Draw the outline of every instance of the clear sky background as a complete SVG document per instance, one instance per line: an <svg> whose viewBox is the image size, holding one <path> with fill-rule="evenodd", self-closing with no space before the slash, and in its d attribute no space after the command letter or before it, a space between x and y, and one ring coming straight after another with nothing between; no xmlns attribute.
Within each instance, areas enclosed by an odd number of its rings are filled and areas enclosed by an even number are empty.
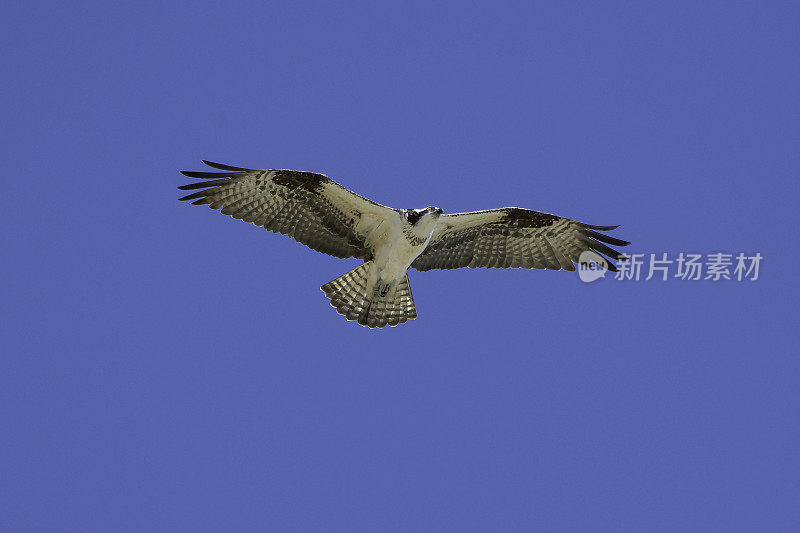
<svg viewBox="0 0 800 533"><path fill-rule="evenodd" d="M796 2L377 2L265 3L145 2L13 3L2 8L0 68L4 189L0 387L0 531L800 531L800 364L797 353L797 206L800 169L800 8ZM613 235L632 241L629 253L762 253L758 281L580 281L574 272L490 270L410 272L419 318L400 327L373 331L343 320L318 288L358 264L315 253L290 239L179 201L180 169L201 170L200 158L256 168L288 168L324 172L364 196L395 207L440 206L449 212L518 205L597 224L623 224Z"/></svg>

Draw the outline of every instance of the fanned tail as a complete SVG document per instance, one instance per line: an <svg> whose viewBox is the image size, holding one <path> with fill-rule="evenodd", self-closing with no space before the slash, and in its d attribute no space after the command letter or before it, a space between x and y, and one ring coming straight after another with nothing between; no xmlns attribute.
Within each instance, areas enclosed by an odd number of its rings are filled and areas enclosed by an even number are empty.
<svg viewBox="0 0 800 533"><path fill-rule="evenodd" d="M417 316L409 283L407 276L383 293L376 287L369 287L368 277L370 262L367 262L326 284L321 287L326 296L330 298L332 306L349 320L357 320L359 324L372 328L399 325Z"/></svg>

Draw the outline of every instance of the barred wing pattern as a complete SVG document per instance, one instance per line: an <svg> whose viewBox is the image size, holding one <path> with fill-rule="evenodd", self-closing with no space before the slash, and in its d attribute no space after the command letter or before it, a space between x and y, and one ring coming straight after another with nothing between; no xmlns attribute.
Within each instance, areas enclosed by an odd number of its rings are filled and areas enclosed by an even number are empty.
<svg viewBox="0 0 800 533"><path fill-rule="evenodd" d="M619 226L593 226L550 214L513 207L492 210L442 215L427 247L411 266L417 270L493 267L506 268L564 269L574 271L576 262L583 251L591 250L616 260L620 254L607 245L624 246L631 243L598 232L614 229ZM610 261L608 270L617 271L616 266Z"/></svg>
<svg viewBox="0 0 800 533"><path fill-rule="evenodd" d="M185 201L190 200L196 205L208 204L211 209L221 209L222 213L288 236L317 251L340 258L353 257L368 260L372 257L372 251L357 228L359 221L366 212L380 217L393 210L364 198L346 189L325 175L309 172L286 170L258 170L224 165L203 160L206 165L224 172L204 172L182 171L188 177L209 180L177 187L182 190L205 189L180 198Z"/></svg>

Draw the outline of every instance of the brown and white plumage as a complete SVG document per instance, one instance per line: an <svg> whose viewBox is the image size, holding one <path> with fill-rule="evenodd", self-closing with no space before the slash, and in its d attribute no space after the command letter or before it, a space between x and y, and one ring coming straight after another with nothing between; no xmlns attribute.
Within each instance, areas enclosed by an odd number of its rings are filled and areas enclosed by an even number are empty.
<svg viewBox="0 0 800 533"><path fill-rule="evenodd" d="M446 269L466 267L547 269L556 270L563 269L573 271L581 253L588 249L615 259L620 254L607 245L626 246L628 242L598 232L612 230L619 226L593 226L550 214L513 207L492 210L442 215L427 247L411 265L415 270ZM609 270L617 271L613 264L609 262Z"/></svg>
<svg viewBox="0 0 800 533"><path fill-rule="evenodd" d="M442 209L430 207L423 210L395 209L375 203L348 190L326 176L318 173L289 170L256 170L203 161L220 172L181 171L188 177L207 180L178 187L183 190L198 190L181 198L197 205L205 204L235 218L287 235L317 251L341 258L353 257L364 260L363 264L321 287L339 314L369 327L395 326L417 316L407 276L409 266L417 270L490 267L575 270L574 264L582 252L591 250L615 259L620 255L607 245L623 246L630 243L600 233L616 226L592 226L554 215L518 208L506 208L442 216Z"/></svg>
<svg viewBox="0 0 800 533"><path fill-rule="evenodd" d="M204 172L182 171L188 177L209 180L177 187L182 190L204 189L183 197L179 200L191 200L194 205L208 204L212 209L220 209L223 214L287 235L317 251L340 258L354 257L367 260L371 259L371 251L364 241L365 236L356 226L362 217L385 217L394 210L370 201L349 191L323 174L289 170L255 170L203 161L208 165L224 172Z"/></svg>

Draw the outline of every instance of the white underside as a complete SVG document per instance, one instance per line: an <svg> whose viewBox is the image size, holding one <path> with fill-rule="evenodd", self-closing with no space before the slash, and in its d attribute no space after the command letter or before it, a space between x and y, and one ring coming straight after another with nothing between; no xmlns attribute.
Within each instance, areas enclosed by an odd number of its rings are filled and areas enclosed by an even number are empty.
<svg viewBox="0 0 800 533"><path fill-rule="evenodd" d="M368 278L369 286L374 287L378 284L395 284L403 279L407 270L416 257L423 252L429 241L433 228L427 233L427 240L415 247L403 233L403 219L399 216L386 218L376 225L367 238L367 243L373 247L374 255Z"/></svg>

